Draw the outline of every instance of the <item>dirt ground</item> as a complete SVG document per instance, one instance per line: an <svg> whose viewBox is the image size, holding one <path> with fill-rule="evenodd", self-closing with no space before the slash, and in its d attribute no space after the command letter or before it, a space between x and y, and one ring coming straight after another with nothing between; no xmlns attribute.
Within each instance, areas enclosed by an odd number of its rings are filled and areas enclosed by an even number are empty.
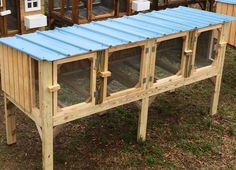
<svg viewBox="0 0 236 170"><path fill-rule="evenodd" d="M204 81L188 86L180 88L173 92L160 95L151 106L149 112L147 135L147 141L139 145L136 141L137 121L138 110L134 104L131 104L113 109L103 116L94 116L66 124L63 130L57 137L54 142L54 164L56 170L73 169L73 170L80 169L196 169L200 168L209 169L236 169L236 51L228 47L227 52L218 114L212 117L208 114L210 103L210 99L213 89L210 81ZM0 170L27 170L41 169L41 142L35 126L31 120L25 116L19 111L17 111L17 144L7 147L6 142L4 118L2 94L1 93L0 104Z"/></svg>

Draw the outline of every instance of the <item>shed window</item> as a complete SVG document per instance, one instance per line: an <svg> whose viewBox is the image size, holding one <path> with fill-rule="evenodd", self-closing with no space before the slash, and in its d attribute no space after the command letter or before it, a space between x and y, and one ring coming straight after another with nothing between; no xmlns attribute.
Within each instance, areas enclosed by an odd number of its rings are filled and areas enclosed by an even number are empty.
<svg viewBox="0 0 236 170"><path fill-rule="evenodd" d="M25 11L27 12L40 10L41 8L41 0L25 0Z"/></svg>

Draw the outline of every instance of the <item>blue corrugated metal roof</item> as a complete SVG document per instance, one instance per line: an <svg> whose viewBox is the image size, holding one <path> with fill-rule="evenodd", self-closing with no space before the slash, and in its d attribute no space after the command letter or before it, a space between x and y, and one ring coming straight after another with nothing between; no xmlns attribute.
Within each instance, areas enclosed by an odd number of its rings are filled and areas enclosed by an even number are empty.
<svg viewBox="0 0 236 170"><path fill-rule="evenodd" d="M42 60L52 61L75 55L83 54L92 51L103 50L113 46L128 44L128 43L142 41L146 39L155 38L184 31L188 31L193 29L206 27L210 25L213 25L234 20L235 18L228 16L195 9L183 7L150 12L145 14L141 13L137 15L113 19L109 19L104 21L98 21L87 24L80 25L76 25L69 27L61 28L57 28L54 30L38 32L22 35L17 35L13 37L4 38L0 39L0 43L7 45L25 53L37 59Z"/></svg>
<svg viewBox="0 0 236 170"><path fill-rule="evenodd" d="M220 2L230 4L236 4L236 0L217 0L215 1Z"/></svg>

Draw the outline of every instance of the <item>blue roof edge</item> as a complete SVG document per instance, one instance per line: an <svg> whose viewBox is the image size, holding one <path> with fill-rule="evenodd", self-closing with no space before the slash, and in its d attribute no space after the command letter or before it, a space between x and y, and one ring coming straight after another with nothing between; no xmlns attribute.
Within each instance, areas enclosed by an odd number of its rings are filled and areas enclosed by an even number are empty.
<svg viewBox="0 0 236 170"><path fill-rule="evenodd" d="M94 21L90 23L59 28L53 30L41 31L37 31L33 33L21 35L18 35L11 37L0 38L0 44L3 44L29 55L38 60L53 61L76 55L85 54L94 51L104 50L114 46L118 46L160 37L185 31L190 31L194 29L201 28L222 23L229 22L236 20L236 17L229 16L201 10L181 6L176 8L169 8L164 10L148 12L149 13L140 13L136 15L129 16L125 16L118 18L111 19L111 18L101 21ZM47 45L51 43L51 46Z"/></svg>

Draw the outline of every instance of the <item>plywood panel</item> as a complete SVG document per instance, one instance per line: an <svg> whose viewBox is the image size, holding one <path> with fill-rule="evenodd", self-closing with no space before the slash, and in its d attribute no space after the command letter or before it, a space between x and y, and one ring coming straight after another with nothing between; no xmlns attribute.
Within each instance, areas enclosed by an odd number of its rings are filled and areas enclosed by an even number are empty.
<svg viewBox="0 0 236 170"><path fill-rule="evenodd" d="M31 102L32 104L31 97L31 90L30 71L30 67L29 62L30 58L29 56L9 47L2 45L0 47L2 49L2 53L0 60L2 69L1 72L3 79L2 77L3 90L10 98L14 100L14 102L18 104L28 112L31 112Z"/></svg>

